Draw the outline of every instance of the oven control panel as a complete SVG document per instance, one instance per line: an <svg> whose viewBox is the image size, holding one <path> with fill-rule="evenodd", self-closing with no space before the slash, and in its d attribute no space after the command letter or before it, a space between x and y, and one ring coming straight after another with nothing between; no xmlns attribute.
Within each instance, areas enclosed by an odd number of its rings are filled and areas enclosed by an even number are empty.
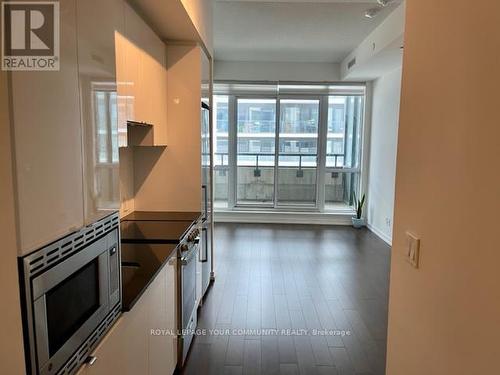
<svg viewBox="0 0 500 375"><path fill-rule="evenodd" d="M180 243L179 248L181 252L185 252L190 250L191 249L193 245L195 245L199 243L200 235L200 230L198 225L196 224L191 228Z"/></svg>

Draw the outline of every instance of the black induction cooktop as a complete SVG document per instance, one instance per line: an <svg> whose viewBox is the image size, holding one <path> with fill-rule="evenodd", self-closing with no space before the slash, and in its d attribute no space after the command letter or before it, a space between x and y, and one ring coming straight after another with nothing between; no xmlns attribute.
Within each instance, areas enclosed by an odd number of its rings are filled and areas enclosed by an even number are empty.
<svg viewBox="0 0 500 375"><path fill-rule="evenodd" d="M176 256L176 245L172 244L123 244L122 247L122 307L123 311L129 311L141 296L163 267L167 265L170 258Z"/></svg>
<svg viewBox="0 0 500 375"><path fill-rule="evenodd" d="M193 221L123 221L121 224L121 243L138 243L161 244L178 244L192 225Z"/></svg>
<svg viewBox="0 0 500 375"><path fill-rule="evenodd" d="M198 212L188 212L154 211L135 211L121 219L124 221L186 221L197 221L202 213Z"/></svg>
<svg viewBox="0 0 500 375"><path fill-rule="evenodd" d="M139 211L128 215L121 220L121 243L138 243L161 244L178 244L180 241L199 218L200 213L188 212L153 212Z"/></svg>
<svg viewBox="0 0 500 375"><path fill-rule="evenodd" d="M167 264L169 259L175 255L177 245L190 230L193 225L197 222L200 216L200 212L158 212L136 211L122 218L120 226L121 231L122 281L122 307L124 311L129 311L138 300L163 267Z"/></svg>

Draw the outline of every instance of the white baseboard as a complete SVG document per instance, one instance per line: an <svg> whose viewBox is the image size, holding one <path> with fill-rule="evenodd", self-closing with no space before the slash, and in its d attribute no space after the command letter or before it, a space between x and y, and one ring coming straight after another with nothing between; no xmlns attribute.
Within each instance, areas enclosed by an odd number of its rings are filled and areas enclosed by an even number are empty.
<svg viewBox="0 0 500 375"><path fill-rule="evenodd" d="M367 224L367 228L385 242L390 246L392 246L392 239L391 237L384 233L379 229L369 224Z"/></svg>
<svg viewBox="0 0 500 375"><path fill-rule="evenodd" d="M218 212L214 212L214 221L217 223L227 222L225 223L263 223L286 224L307 224L330 225L353 225L351 220L352 214L316 213L279 212L266 212L244 211L220 211Z"/></svg>

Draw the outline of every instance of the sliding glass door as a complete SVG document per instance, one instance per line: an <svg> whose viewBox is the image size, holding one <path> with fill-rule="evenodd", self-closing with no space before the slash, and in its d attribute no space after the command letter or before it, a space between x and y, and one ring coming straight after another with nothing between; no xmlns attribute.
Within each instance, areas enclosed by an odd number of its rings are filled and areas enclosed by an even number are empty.
<svg viewBox="0 0 500 375"><path fill-rule="evenodd" d="M279 105L280 109L280 123L278 137L279 146L277 180L277 206L317 206L317 170L318 148L319 115L320 99L292 99L280 99Z"/></svg>
<svg viewBox="0 0 500 375"><path fill-rule="evenodd" d="M214 96L214 192L216 208L223 210L271 209L285 211L352 212L354 194L361 195L365 179L362 174L363 132L365 104L365 87L353 85L279 85L224 83L219 88L220 94Z"/></svg>
<svg viewBox="0 0 500 375"><path fill-rule="evenodd" d="M237 98L237 127L236 131L237 153L236 186L236 205L274 206L275 195L274 191L275 171L275 146L276 124L276 100L261 98Z"/></svg>
<svg viewBox="0 0 500 375"><path fill-rule="evenodd" d="M317 203L317 171L319 112L320 99L302 99L292 98L279 100L260 98L237 98L237 141L236 204L240 206L310 206L315 207ZM278 130L276 125L279 121Z"/></svg>

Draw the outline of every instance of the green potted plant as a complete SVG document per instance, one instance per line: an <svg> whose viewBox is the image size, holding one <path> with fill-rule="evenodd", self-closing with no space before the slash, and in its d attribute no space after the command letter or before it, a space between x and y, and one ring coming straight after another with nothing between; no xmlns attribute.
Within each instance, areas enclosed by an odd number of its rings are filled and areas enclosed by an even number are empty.
<svg viewBox="0 0 500 375"><path fill-rule="evenodd" d="M353 198L355 206L356 213L356 217L352 217L352 221L354 228L361 228L365 225L365 221L362 215L363 213L363 209L365 202L365 194L360 198L362 199L357 199L355 192L353 192Z"/></svg>

